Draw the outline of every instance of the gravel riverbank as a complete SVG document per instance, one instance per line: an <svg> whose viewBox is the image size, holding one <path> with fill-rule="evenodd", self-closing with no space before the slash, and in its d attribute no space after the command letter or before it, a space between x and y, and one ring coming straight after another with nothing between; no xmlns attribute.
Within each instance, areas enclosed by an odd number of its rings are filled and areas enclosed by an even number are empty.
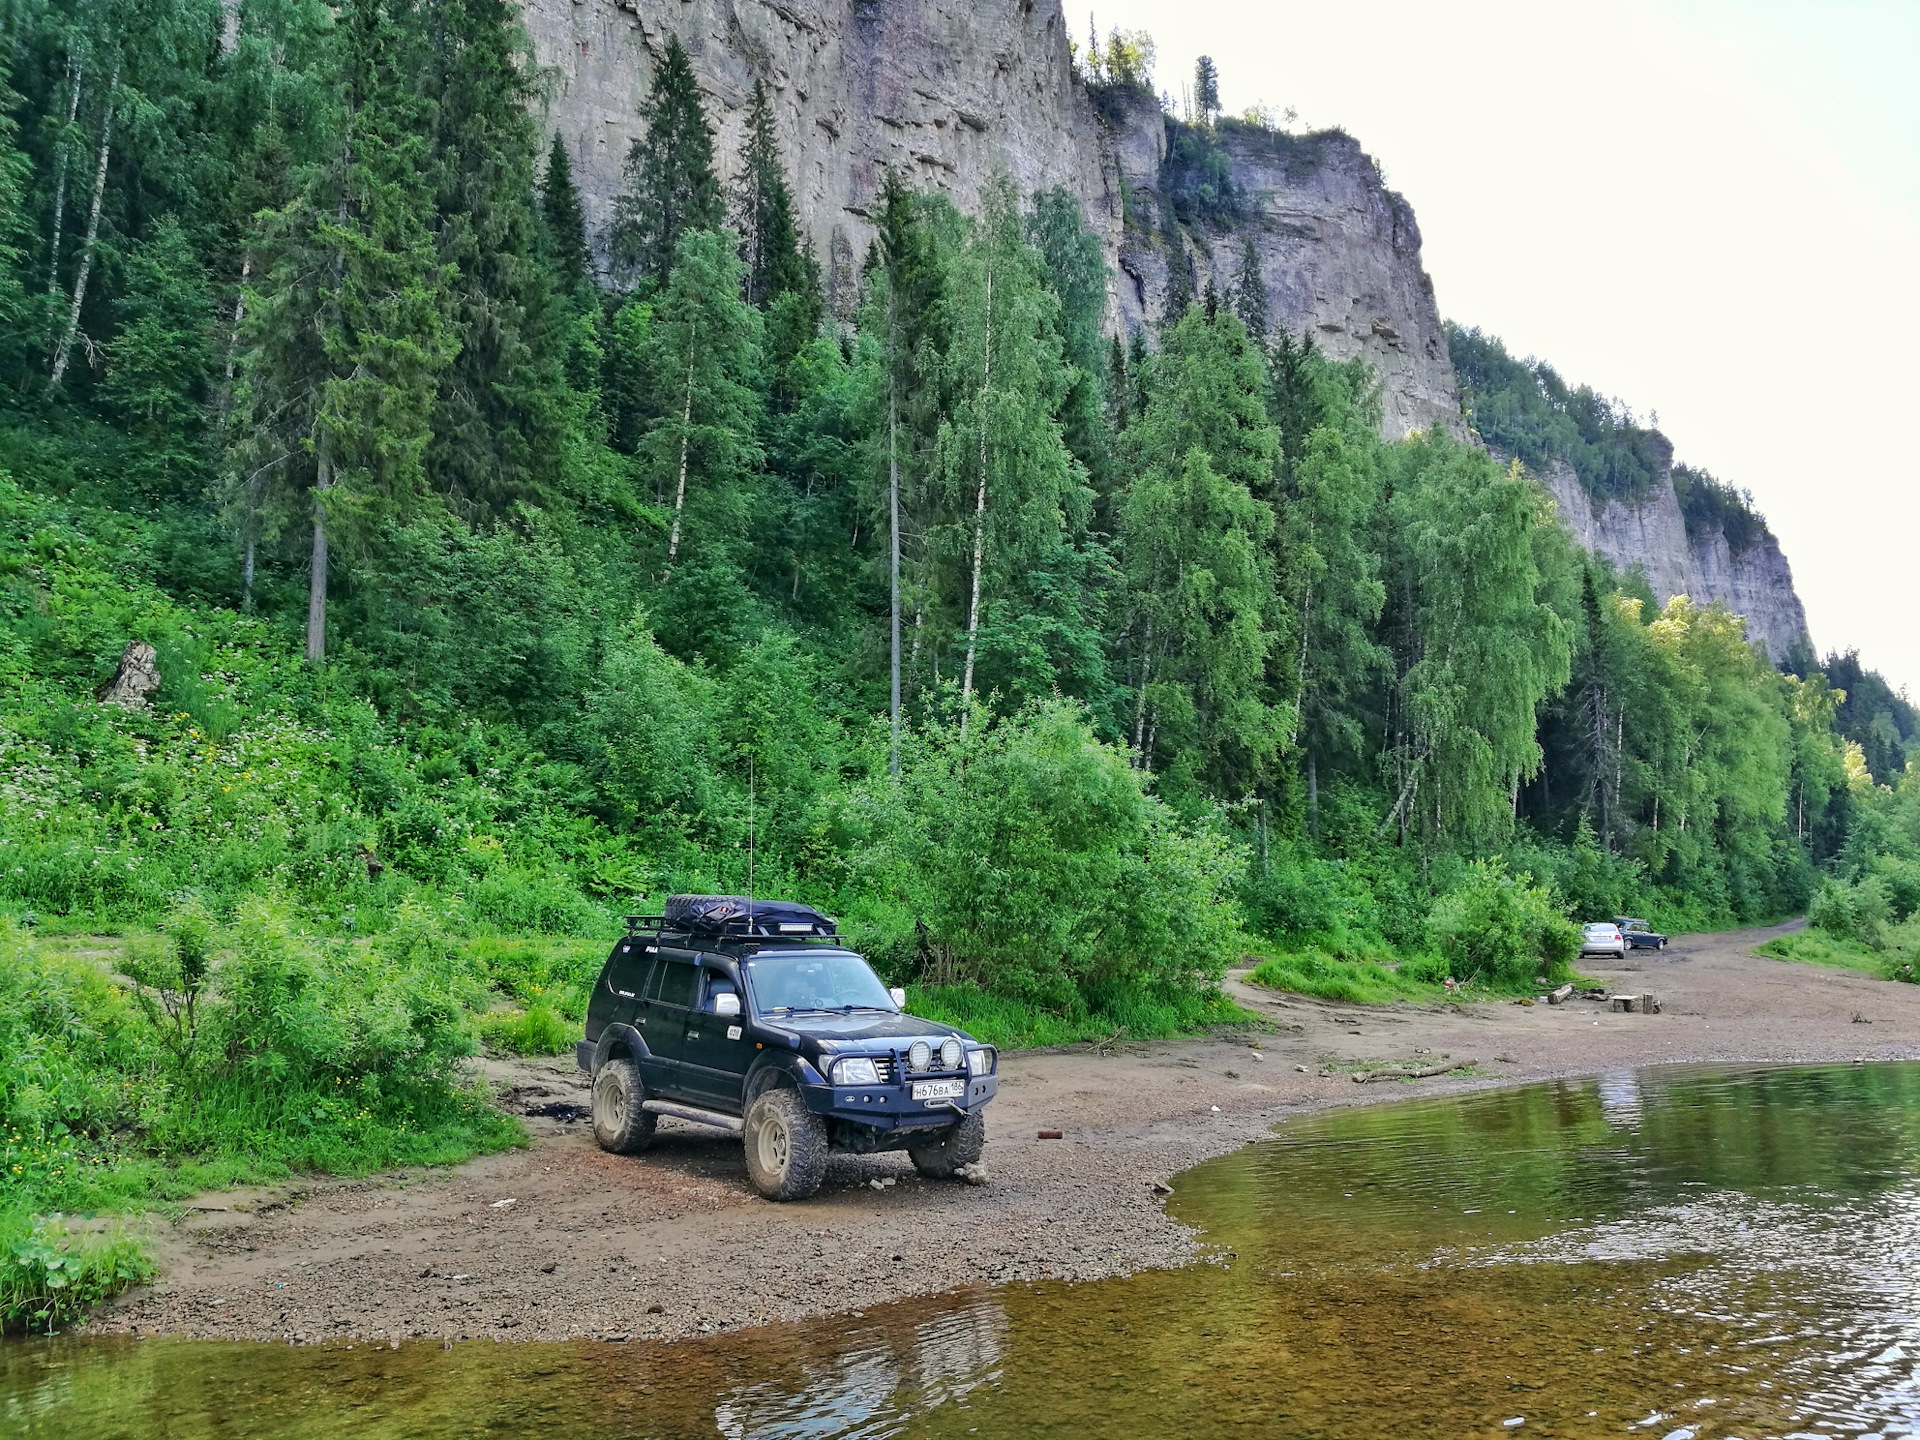
<svg viewBox="0 0 1920 1440"><path fill-rule="evenodd" d="M1006 1055L989 1121L986 1186L920 1181L903 1155L837 1157L822 1193L805 1204L770 1205L749 1190L738 1140L664 1121L658 1145L637 1159L604 1155L566 1108L587 1105L585 1078L560 1061L489 1066L507 1106L529 1115L530 1147L447 1170L206 1195L160 1236L162 1275L97 1314L91 1330L249 1340L671 1338L845 1310L976 1283L1101 1276L1193 1260L1199 1238L1164 1215L1162 1186L1188 1166L1268 1134L1277 1121L1318 1109L1675 1061L1821 1062L1920 1057L1920 988L1751 956L1777 928L1684 938L1664 952L1638 952L1620 969L1584 968L1618 989L1655 992L1662 1014L1617 1013L1595 1004L1356 1007L1272 994L1229 980L1235 996L1274 1024L1262 1035ZM1329 1064L1434 1059L1475 1062L1482 1076L1357 1085Z"/></svg>

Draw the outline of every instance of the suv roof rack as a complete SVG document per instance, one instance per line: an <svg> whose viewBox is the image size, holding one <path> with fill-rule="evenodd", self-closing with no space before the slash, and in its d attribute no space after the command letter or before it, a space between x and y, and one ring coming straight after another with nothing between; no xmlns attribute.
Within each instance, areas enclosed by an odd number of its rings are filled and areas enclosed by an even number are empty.
<svg viewBox="0 0 1920 1440"><path fill-rule="evenodd" d="M662 915L628 915L626 921L629 935L643 931L683 933L704 939L775 940L799 940L838 937L836 921L809 906L782 900L762 900L733 896L679 895L669 897Z"/></svg>

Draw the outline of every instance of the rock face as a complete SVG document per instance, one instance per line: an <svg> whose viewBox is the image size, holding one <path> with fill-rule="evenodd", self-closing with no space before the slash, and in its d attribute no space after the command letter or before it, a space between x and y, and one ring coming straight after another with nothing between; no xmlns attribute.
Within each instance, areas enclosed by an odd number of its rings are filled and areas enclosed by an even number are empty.
<svg viewBox="0 0 1920 1440"><path fill-rule="evenodd" d="M1128 329L1160 319L1182 279L1186 293L1230 295L1239 280L1245 241L1251 239L1265 286L1271 322L1297 337L1305 335L1334 360L1364 357L1382 382L1383 432L1391 439L1431 425L1458 426L1461 405L1433 288L1421 262L1421 234L1409 203L1386 187L1374 162L1353 138L1339 131L1297 136L1226 122L1214 130L1243 213L1222 227L1195 226L1176 237L1161 219L1168 127L1155 102L1147 96L1121 95L1107 101L1109 144L1124 187L1126 216L1119 253L1118 315Z"/></svg>
<svg viewBox="0 0 1920 1440"><path fill-rule="evenodd" d="M766 83L804 232L823 268L830 308L844 316L856 305L859 268L874 232L871 207L889 167L917 188L943 190L969 210L998 172L1007 173L1025 195L1061 184L1075 193L1111 248L1117 238L1119 212L1098 122L1072 69L1058 0L976 0L965 6L898 0L525 0L523 15L540 65L552 77L544 120L568 148L593 239L600 243L621 189L628 146L642 131L638 110L671 33L689 53L716 131L717 162L723 177L736 175L754 81Z"/></svg>
<svg viewBox="0 0 1920 1440"><path fill-rule="evenodd" d="M1793 584L1790 566L1770 529L1736 553L1719 527L1690 535L1671 483L1671 446L1666 446L1652 492L1634 503L1612 498L1597 503L1567 464L1556 461L1537 476L1555 498L1560 517L1576 540L1586 548L1611 560L1622 572L1640 566L1660 603L1684 593L1700 604L1721 603L1746 619L1748 637L1764 646L1770 659L1777 663L1799 645L1812 649L1804 609Z"/></svg>
<svg viewBox="0 0 1920 1440"><path fill-rule="evenodd" d="M1111 275L1108 325L1119 334L1159 321L1179 294L1230 293L1251 238L1274 322L1338 359L1364 357L1382 380L1383 433L1461 422L1457 388L1413 213L1354 139L1338 131L1298 137L1224 123L1212 133L1239 204L1225 225L1174 226L1165 202L1171 127L1150 95L1089 91L1074 72L1059 0L653 0L522 0L524 19L547 82L543 121L569 150L592 237L602 247L652 74L672 33L688 50L714 125L721 174L736 174L753 82L767 84L803 228L822 267L830 309L846 318L857 305L860 266L873 236L873 202L888 168L973 210L997 175L1007 174L1023 194L1062 185L1075 194L1106 250ZM1543 476L1576 538L1626 568L1639 563L1662 601L1680 592L1735 608L1776 660L1807 633L1785 558L1771 534L1735 555L1719 533L1689 537L1669 482L1640 504L1594 504L1564 465Z"/></svg>
<svg viewBox="0 0 1920 1440"><path fill-rule="evenodd" d="M1254 238L1275 322L1311 335L1336 360L1364 354L1384 382L1384 430L1394 439L1416 425L1456 422L1458 402L1432 287L1421 265L1419 231L1407 202L1386 189L1374 164L1342 133L1295 138L1232 125L1218 131L1249 214L1229 232L1168 240L1159 234L1161 167L1167 153L1167 125L1151 96L1118 94L1097 109L1071 64L1060 0L977 0L963 7L924 0L523 0L525 22L549 84L544 119L570 153L592 236L600 242L611 219L629 145L640 132L639 108L670 33L687 48L714 122L721 173L735 174L754 80L767 84L803 227L823 267L830 309L844 316L856 305L859 267L873 236L872 204L888 168L971 209L997 174L1007 174L1024 194L1060 185L1074 192L1108 252L1112 328L1130 331L1165 314L1170 264L1226 293L1239 269L1242 232Z"/></svg>

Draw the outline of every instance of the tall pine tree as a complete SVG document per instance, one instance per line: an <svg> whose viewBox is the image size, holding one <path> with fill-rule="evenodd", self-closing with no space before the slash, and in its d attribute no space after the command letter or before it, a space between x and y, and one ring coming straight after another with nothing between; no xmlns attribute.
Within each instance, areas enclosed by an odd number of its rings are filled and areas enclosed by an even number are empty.
<svg viewBox="0 0 1920 1440"><path fill-rule="evenodd" d="M440 257L450 270L450 317L460 348L440 380L427 463L436 490L473 519L492 514L545 488L557 471L562 421L562 313L541 253L542 239L534 206L538 138L530 107L535 88L516 9L505 0L435 0L429 9L425 90L434 120L435 236Z"/></svg>
<svg viewBox="0 0 1920 1440"><path fill-rule="evenodd" d="M763 82L756 80L747 119L747 140L736 188L741 251L746 268L746 298L763 310L782 294L811 291L815 286L800 247L791 194L784 172L768 96Z"/></svg>
<svg viewBox="0 0 1920 1440"><path fill-rule="evenodd" d="M423 462L442 375L456 345L447 317L450 269L436 253L431 230L433 177L417 87L417 16L387 0L352 0L340 11L330 64L340 98L335 147L305 178L299 195L267 223L265 279L249 314L242 406L249 423L239 428L235 459L244 486L258 479L270 487L282 514L312 527L306 657L315 666L325 661L330 555L336 539L367 539L384 519L412 508L423 493Z"/></svg>
<svg viewBox="0 0 1920 1440"><path fill-rule="evenodd" d="M1277 590L1271 543L1276 523L1271 497L1280 444L1266 414L1262 362L1236 318L1190 306L1146 368L1147 409L1127 433L1127 458L1135 478L1120 508L1122 553L1131 611L1129 637L1135 697L1133 742L1141 764L1151 766L1164 754L1169 794L1204 788L1217 795L1244 796L1264 779L1287 738L1291 709L1275 690L1269 662L1286 642L1288 616Z"/></svg>
<svg viewBox="0 0 1920 1440"><path fill-rule="evenodd" d="M548 236L557 281L563 293L576 298L589 294L592 282L592 259L586 232L584 212L572 175L570 161L560 135L554 134L541 187L541 209Z"/></svg>
<svg viewBox="0 0 1920 1440"><path fill-rule="evenodd" d="M713 167L712 135L689 59L677 37L671 37L641 112L646 131L632 142L626 164L626 189L618 199L611 248L616 267L645 286L664 286L672 269L680 240L687 233L718 229L724 224L724 205Z"/></svg>

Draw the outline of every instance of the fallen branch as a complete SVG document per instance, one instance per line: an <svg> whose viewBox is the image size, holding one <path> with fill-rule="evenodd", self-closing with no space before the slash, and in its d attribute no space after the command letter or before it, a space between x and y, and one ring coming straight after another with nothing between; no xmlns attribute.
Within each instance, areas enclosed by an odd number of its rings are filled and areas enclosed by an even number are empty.
<svg viewBox="0 0 1920 1440"><path fill-rule="evenodd" d="M1354 1072L1351 1077L1354 1083L1363 1084L1378 1080L1393 1079L1413 1080L1434 1077L1472 1066L1477 1062L1471 1059L1463 1062L1452 1062L1414 1069L1388 1068Z"/></svg>

